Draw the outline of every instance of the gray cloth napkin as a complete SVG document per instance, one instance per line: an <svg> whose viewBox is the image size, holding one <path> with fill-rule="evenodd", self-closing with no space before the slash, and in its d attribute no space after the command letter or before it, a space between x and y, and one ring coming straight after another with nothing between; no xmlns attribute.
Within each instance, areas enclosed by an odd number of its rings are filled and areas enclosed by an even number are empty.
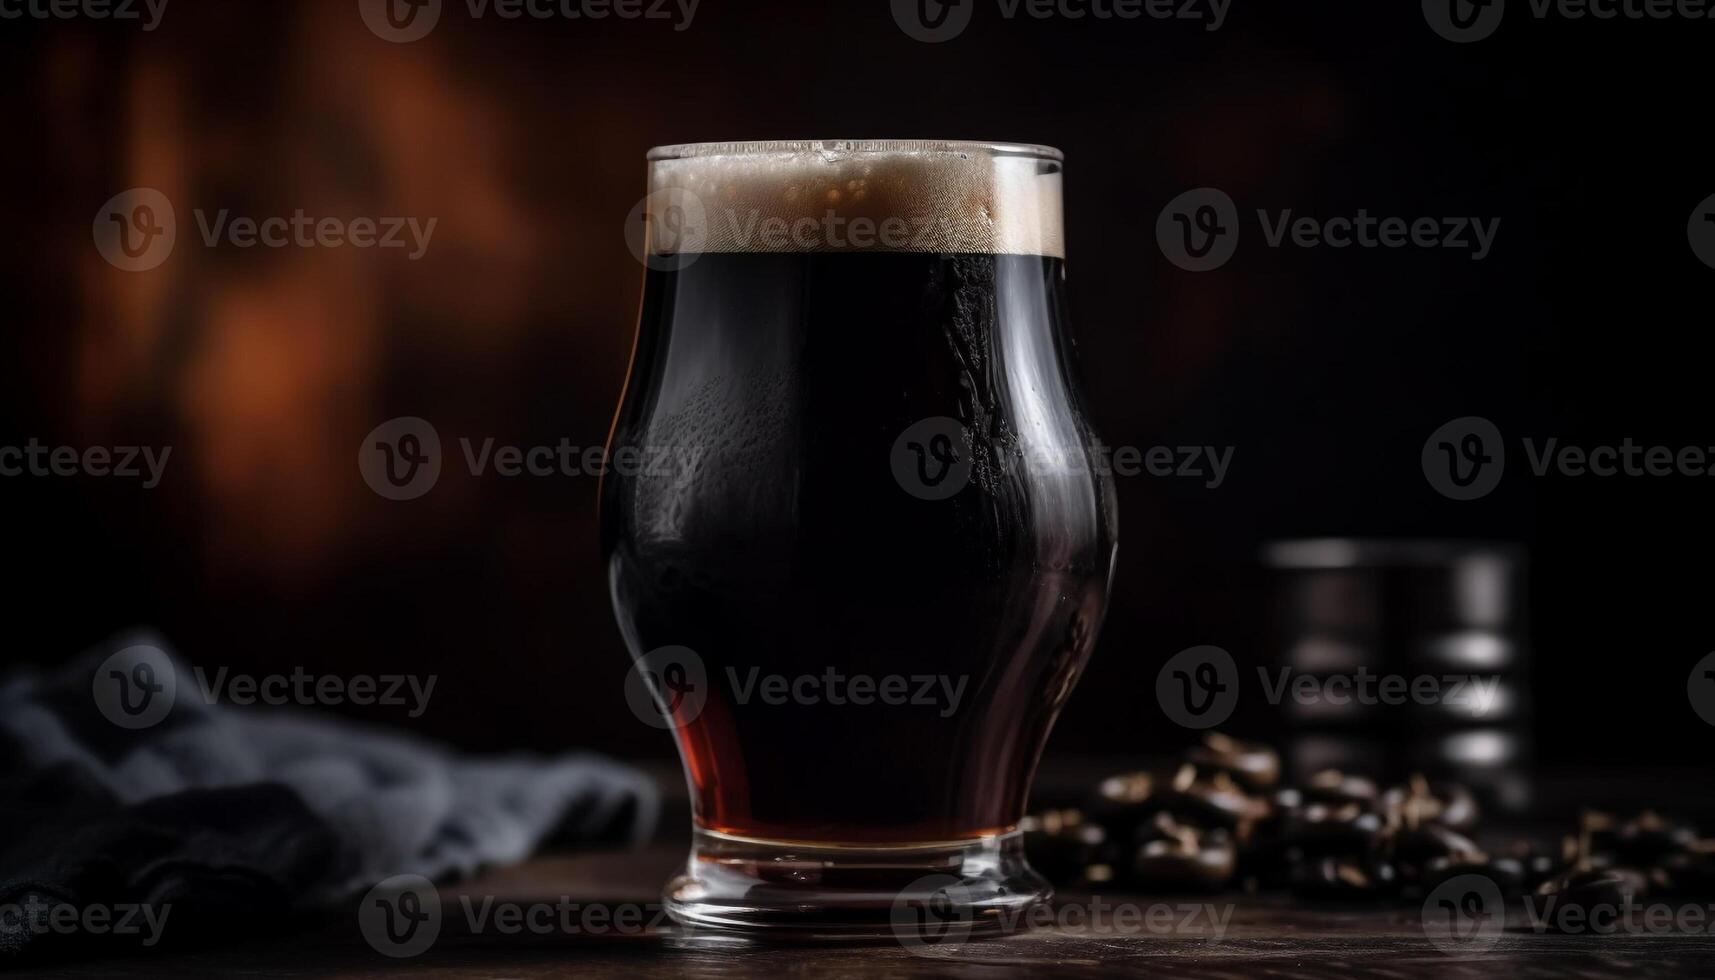
<svg viewBox="0 0 1715 980"><path fill-rule="evenodd" d="M642 841L652 834L660 806L655 784L642 773L599 755L575 752L553 758L467 756L430 741L308 710L211 704L189 692L192 674L179 659L163 653L180 686L164 719L141 729L121 728L98 708L99 671L109 652L141 645L166 651L159 638L133 632L52 673L22 672L0 681L0 908L31 895L76 904L174 900L181 908L217 910L216 920L228 919L249 901L277 911L327 906L391 874L410 873L441 880L520 860L548 843ZM28 946L34 932L0 928L0 954Z"/></svg>

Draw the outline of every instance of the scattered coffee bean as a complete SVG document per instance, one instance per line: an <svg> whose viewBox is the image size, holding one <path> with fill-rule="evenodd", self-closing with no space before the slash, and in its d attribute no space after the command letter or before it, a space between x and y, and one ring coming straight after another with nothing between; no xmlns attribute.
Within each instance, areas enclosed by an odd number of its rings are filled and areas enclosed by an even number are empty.
<svg viewBox="0 0 1715 980"><path fill-rule="evenodd" d="M1146 890L1160 892L1195 891L1218 891L1232 879L1237 863L1237 849L1231 836L1224 829L1201 831L1175 822L1164 813L1154 824L1159 836L1142 842L1132 862L1137 884Z"/></svg>
<svg viewBox="0 0 1715 980"><path fill-rule="evenodd" d="M1392 819L1408 828L1432 821L1460 831L1468 830L1476 825L1479 810L1474 797L1465 787L1449 784L1430 784L1422 775L1413 775L1406 786L1391 788L1381 795L1379 808Z"/></svg>
<svg viewBox="0 0 1715 980"><path fill-rule="evenodd" d="M1522 891L1534 893L1543 883L1559 873L1565 866L1565 862L1559 857L1541 850L1526 842L1514 842L1496 861L1506 861L1515 866L1521 876Z"/></svg>
<svg viewBox="0 0 1715 980"><path fill-rule="evenodd" d="M1652 869L1650 875L1651 892L1674 898L1708 901L1715 900L1715 840L1708 841L1694 840L1686 852L1669 856L1658 866Z"/></svg>
<svg viewBox="0 0 1715 980"><path fill-rule="evenodd" d="M1418 880L1428 865L1435 861L1475 864L1487 864L1487 857L1475 844L1454 830L1437 824L1424 824L1410 828L1399 828L1388 838L1389 857L1399 869L1402 879L1409 882Z"/></svg>
<svg viewBox="0 0 1715 980"><path fill-rule="evenodd" d="M1073 882L1076 886L1087 889L1096 890L1112 887L1116 882L1117 877L1113 865L1106 863L1094 863L1087 866Z"/></svg>
<svg viewBox="0 0 1715 980"><path fill-rule="evenodd" d="M1423 893L1428 894L1447 881L1465 874L1476 874L1492 880L1505 898L1513 898L1527 893L1523 864L1518 858L1500 857L1489 860L1464 856L1450 856L1430 859L1419 872L1418 883Z"/></svg>
<svg viewBox="0 0 1715 980"><path fill-rule="evenodd" d="M1207 772L1188 762L1177 771L1168 791L1160 795L1159 802L1162 808L1180 818L1196 825L1222 827L1232 831L1242 840L1249 837L1256 824L1270 815L1270 805L1266 799L1250 795L1224 771Z"/></svg>
<svg viewBox="0 0 1715 980"><path fill-rule="evenodd" d="M1696 829L1687 824L1665 818L1651 810L1645 810L1633 819L1619 823L1607 841L1605 849L1611 851L1620 862L1631 865L1649 865L1687 850L1697 839Z"/></svg>
<svg viewBox="0 0 1715 980"><path fill-rule="evenodd" d="M1377 799L1376 783L1366 778L1346 774L1340 771L1330 769L1314 773L1302 789L1306 802L1334 805L1357 804L1368 807Z"/></svg>
<svg viewBox="0 0 1715 980"><path fill-rule="evenodd" d="M1086 822L1079 810L1051 810L1038 815L1026 816L1019 826L1023 832L1026 855L1032 867L1052 881L1066 882L1076 878L1099 857L1107 836L1102 825Z"/></svg>
<svg viewBox="0 0 1715 980"><path fill-rule="evenodd" d="M1190 750L1185 758L1201 770L1224 772L1247 790L1255 793L1264 791L1277 784L1280 773L1280 758L1278 753L1270 748L1257 743L1242 742L1219 733L1210 733L1205 736L1203 745Z"/></svg>
<svg viewBox="0 0 1715 980"><path fill-rule="evenodd" d="M1394 893L1397 885L1397 875L1393 866L1384 861L1347 858L1326 857L1305 864L1296 869L1293 881L1293 891L1302 897L1329 900L1353 900L1372 899Z"/></svg>
<svg viewBox="0 0 1715 980"><path fill-rule="evenodd" d="M1648 810L1627 819L1586 811L1558 855L1518 841L1490 855L1473 840L1479 817L1477 802L1467 788L1414 775L1404 785L1380 789L1368 777L1325 769L1298 786L1279 786L1279 757L1267 747L1212 733L1169 775L1138 771L1103 779L1084 810L1053 810L1027 817L1022 825L1027 853L1036 868L1057 883L1095 889L1121 887L1160 892L1288 887L1301 897L1360 902L1394 894L1416 899L1460 874L1488 876L1508 898L1534 893L1562 908L1618 907L1643 895L1715 899L1715 841L1699 839L1695 827Z"/></svg>
<svg viewBox="0 0 1715 980"><path fill-rule="evenodd" d="M1155 792L1157 781L1149 772L1137 771L1116 775L1102 780L1086 808L1086 820L1103 826L1110 840L1117 844L1130 842L1139 826L1160 809Z"/></svg>
<svg viewBox="0 0 1715 980"><path fill-rule="evenodd" d="M1287 817L1283 831L1284 840L1289 848L1310 856L1372 854L1382 849L1384 824L1380 815L1365 810L1355 803L1334 806L1318 803L1307 805Z"/></svg>
<svg viewBox="0 0 1715 980"><path fill-rule="evenodd" d="M1612 915L1636 899L1643 889L1641 875L1619 869L1573 870L1552 879L1541 886L1536 894L1544 900L1545 920L1551 928L1559 928L1568 921L1589 922L1593 913ZM1581 914L1574 920L1569 920L1564 912L1574 908Z"/></svg>

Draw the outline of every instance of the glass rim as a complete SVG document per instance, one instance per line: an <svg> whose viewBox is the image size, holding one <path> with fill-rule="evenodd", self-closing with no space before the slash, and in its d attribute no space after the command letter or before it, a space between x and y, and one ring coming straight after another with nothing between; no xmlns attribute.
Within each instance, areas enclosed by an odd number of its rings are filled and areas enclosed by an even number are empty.
<svg viewBox="0 0 1715 980"><path fill-rule="evenodd" d="M1059 149L1046 145L1021 143L951 140L872 139L868 140L777 140L687 143L662 145L651 148L645 156L648 162L730 156L758 156L820 152L847 153L905 153L950 155L983 155L993 157L1017 157L1063 162L1065 156Z"/></svg>

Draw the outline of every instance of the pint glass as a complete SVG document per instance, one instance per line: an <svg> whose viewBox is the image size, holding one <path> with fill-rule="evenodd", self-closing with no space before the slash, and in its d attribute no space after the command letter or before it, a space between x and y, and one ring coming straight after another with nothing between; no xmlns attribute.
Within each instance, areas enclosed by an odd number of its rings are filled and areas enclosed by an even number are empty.
<svg viewBox="0 0 1715 980"><path fill-rule="evenodd" d="M669 146L651 151L640 251L647 267L641 315L601 493L603 551L618 623L646 688L678 742L694 811L692 856L665 899L680 922L740 932L814 935L886 932L895 913L932 893L974 930L999 926L1047 895L1047 885L1026 866L1017 829L1043 742L1085 664L1103 618L1116 549L1115 496L1081 403L1065 316L1061 153L1039 146L910 141L809 141Z"/></svg>

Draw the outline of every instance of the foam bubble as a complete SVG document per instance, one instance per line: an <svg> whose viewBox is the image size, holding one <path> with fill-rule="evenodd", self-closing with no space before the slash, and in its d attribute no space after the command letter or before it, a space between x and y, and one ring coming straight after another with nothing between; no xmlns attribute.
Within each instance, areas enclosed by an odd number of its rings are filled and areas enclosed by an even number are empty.
<svg viewBox="0 0 1715 980"><path fill-rule="evenodd" d="M661 147L651 151L650 202L672 202L700 215L703 226L693 235L652 236L653 252L794 252L839 250L1064 255L1060 152L1046 147L962 142L890 141L796 141L702 144ZM651 213L652 230L661 216Z"/></svg>

